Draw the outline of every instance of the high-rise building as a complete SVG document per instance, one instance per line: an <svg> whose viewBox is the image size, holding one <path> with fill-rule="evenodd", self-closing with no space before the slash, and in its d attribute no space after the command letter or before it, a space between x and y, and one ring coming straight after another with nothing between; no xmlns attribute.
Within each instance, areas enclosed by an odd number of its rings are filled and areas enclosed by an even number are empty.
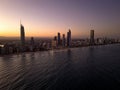
<svg viewBox="0 0 120 90"><path fill-rule="evenodd" d="M94 30L90 30L90 45L94 45Z"/></svg>
<svg viewBox="0 0 120 90"><path fill-rule="evenodd" d="M71 30L69 28L69 39L70 43L69 41L71 47Z"/></svg>
<svg viewBox="0 0 120 90"><path fill-rule="evenodd" d="M52 41L52 48L56 48L57 46L57 37L56 35Z"/></svg>
<svg viewBox="0 0 120 90"><path fill-rule="evenodd" d="M64 48L66 43L65 35L64 33L63 35L62 44Z"/></svg>
<svg viewBox="0 0 120 90"><path fill-rule="evenodd" d="M34 38L35 37L31 37L30 43L33 47L35 43Z"/></svg>
<svg viewBox="0 0 120 90"><path fill-rule="evenodd" d="M30 44L30 51L34 51L35 49L35 42L33 37L31 37Z"/></svg>
<svg viewBox="0 0 120 90"><path fill-rule="evenodd" d="M24 27L21 23L20 26L20 31L21 41L21 45L24 46L25 44L25 34Z"/></svg>
<svg viewBox="0 0 120 90"><path fill-rule="evenodd" d="M58 41L58 46L61 45L61 37L59 31L58 33L58 39L57 43Z"/></svg>
<svg viewBox="0 0 120 90"><path fill-rule="evenodd" d="M69 31L67 33L67 45L68 47L71 46L71 30L69 28Z"/></svg>

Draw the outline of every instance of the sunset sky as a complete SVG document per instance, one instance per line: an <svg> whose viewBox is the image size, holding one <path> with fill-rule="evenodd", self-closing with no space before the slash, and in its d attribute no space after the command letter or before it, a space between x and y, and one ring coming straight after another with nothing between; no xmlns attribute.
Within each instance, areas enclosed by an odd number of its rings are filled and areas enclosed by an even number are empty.
<svg viewBox="0 0 120 90"><path fill-rule="evenodd" d="M20 34L20 19L23 25L24 25L25 29L26 36L43 37L53 37L58 33L56 32L61 32L61 34L66 33L70 27L72 32L72 36L75 37L79 38L84 37L89 37L90 28L95 30L95 37L120 37L120 0L0 0L0 36L19 36Z"/></svg>

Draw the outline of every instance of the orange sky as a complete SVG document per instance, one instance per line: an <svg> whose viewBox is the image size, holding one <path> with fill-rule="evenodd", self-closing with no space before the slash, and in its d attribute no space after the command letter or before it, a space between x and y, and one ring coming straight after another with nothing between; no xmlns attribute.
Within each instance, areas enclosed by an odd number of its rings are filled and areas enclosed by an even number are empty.
<svg viewBox="0 0 120 90"><path fill-rule="evenodd" d="M62 34L66 34L69 28L70 28L72 32L72 36L75 37L81 38L82 37L89 37L89 33L91 29L95 29L95 36L98 37L106 36L109 37L119 37L120 31L120 11L119 13L120 4L119 6L120 1L118 0L100 0L96 2L91 2L95 0L92 0L44 0L0 0L0 36L4 36L6 37L11 36L11 37L15 36L19 37L20 35L20 19L25 28L25 34L26 36L41 37L54 37L59 32Z"/></svg>

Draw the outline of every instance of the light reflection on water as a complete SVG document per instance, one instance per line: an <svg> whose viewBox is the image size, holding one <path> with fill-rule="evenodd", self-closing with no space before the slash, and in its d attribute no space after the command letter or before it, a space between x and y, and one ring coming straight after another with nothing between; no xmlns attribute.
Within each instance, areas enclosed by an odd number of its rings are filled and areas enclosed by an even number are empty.
<svg viewBox="0 0 120 90"><path fill-rule="evenodd" d="M45 51L46 52L25 53L17 55L13 55L3 56L0 57L0 90L69 90L84 89L82 90L91 89L115 89L120 87L120 46L118 45L110 45L106 46L90 47L77 48L61 50Z"/></svg>

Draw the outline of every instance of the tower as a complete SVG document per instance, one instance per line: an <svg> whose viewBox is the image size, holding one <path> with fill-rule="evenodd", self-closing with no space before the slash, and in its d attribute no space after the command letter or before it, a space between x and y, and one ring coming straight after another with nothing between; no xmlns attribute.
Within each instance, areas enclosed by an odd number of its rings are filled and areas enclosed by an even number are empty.
<svg viewBox="0 0 120 90"><path fill-rule="evenodd" d="M65 35L64 33L63 35L62 44L64 48L66 43Z"/></svg>
<svg viewBox="0 0 120 90"><path fill-rule="evenodd" d="M58 46L61 45L61 37L59 31L58 34Z"/></svg>
<svg viewBox="0 0 120 90"><path fill-rule="evenodd" d="M30 50L33 51L35 50L35 42L33 37L31 37L30 44Z"/></svg>
<svg viewBox="0 0 120 90"><path fill-rule="evenodd" d="M67 33L67 45L68 47L71 46L71 30L69 28L69 31Z"/></svg>
<svg viewBox="0 0 120 90"><path fill-rule="evenodd" d="M35 43L34 41L34 37L31 37L31 39L30 43L33 47Z"/></svg>
<svg viewBox="0 0 120 90"><path fill-rule="evenodd" d="M24 27L20 22L20 34L21 38L20 36L21 42L21 46L24 47L25 45L25 34Z"/></svg>
<svg viewBox="0 0 120 90"><path fill-rule="evenodd" d="M52 41L52 48L56 48L57 46L57 36L55 36Z"/></svg>
<svg viewBox="0 0 120 90"><path fill-rule="evenodd" d="M94 45L94 30L90 30L90 45Z"/></svg>
<svg viewBox="0 0 120 90"><path fill-rule="evenodd" d="M69 28L69 44L71 47L71 30Z"/></svg>

